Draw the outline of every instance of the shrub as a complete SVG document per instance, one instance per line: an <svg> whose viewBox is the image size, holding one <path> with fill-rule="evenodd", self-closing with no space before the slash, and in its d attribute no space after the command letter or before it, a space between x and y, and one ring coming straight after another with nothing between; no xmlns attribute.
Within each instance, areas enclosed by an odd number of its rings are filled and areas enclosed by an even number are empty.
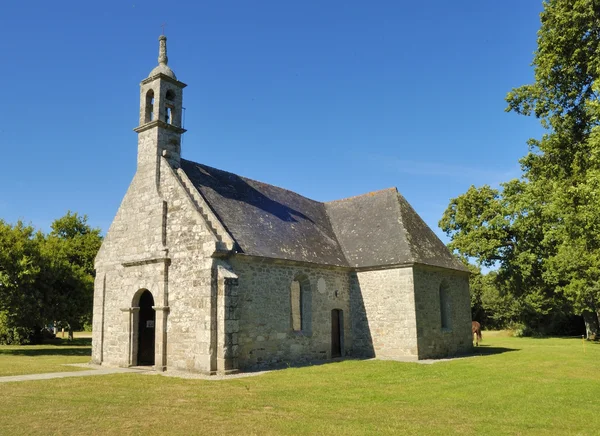
<svg viewBox="0 0 600 436"><path fill-rule="evenodd" d="M0 345L21 345L30 344L34 333L33 329L25 327L13 326L10 322L9 318L4 312L0 312Z"/></svg>

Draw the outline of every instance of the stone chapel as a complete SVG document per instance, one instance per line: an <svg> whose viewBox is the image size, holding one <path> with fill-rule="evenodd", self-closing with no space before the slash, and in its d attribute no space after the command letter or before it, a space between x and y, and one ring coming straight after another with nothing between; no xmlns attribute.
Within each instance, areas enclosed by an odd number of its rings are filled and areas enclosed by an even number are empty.
<svg viewBox="0 0 600 436"><path fill-rule="evenodd" d="M157 371L180 370L211 374L219 374L350 356L395 359L428 359L466 353L472 350L470 300L467 269L455 258L395 188L325 203L314 201L294 192L181 158L183 84L168 65L165 35L159 37L159 63L141 83L138 135L137 170L97 256L93 317L93 363L115 366L153 365Z"/></svg>

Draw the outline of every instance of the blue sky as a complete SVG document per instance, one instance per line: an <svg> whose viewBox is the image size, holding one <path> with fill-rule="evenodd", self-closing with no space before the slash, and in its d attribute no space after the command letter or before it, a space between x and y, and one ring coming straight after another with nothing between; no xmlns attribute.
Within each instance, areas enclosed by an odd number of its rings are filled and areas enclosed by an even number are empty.
<svg viewBox="0 0 600 436"><path fill-rule="evenodd" d="M2 1L2 62L3 102L0 106L0 218L12 223L20 218L45 231L52 221L70 210L89 215L89 222L106 232L135 171L136 160L139 84L157 63L158 39L164 21L168 40L169 65L188 87L184 90L185 134L182 147L182 157L290 189L315 200L327 201L396 186L428 224L441 236L437 224L450 199L465 192L470 185L497 184L520 175L518 161L527 151L526 139L542 135L536 120L504 112L507 91L533 80L532 60L542 1L505 0L421 1L167 1Z"/></svg>

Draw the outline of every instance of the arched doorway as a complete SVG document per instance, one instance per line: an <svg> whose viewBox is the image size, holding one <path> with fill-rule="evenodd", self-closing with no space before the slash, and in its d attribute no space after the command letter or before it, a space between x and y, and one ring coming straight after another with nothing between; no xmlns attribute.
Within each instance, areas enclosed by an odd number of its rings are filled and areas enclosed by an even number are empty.
<svg viewBox="0 0 600 436"><path fill-rule="evenodd" d="M155 365L155 329L156 313L153 308L154 302L152 294L146 289L141 295L139 301L138 337L137 365Z"/></svg>
<svg viewBox="0 0 600 436"><path fill-rule="evenodd" d="M331 358L342 357L343 329L343 311L339 309L333 309L331 312L331 320L332 324L331 333Z"/></svg>

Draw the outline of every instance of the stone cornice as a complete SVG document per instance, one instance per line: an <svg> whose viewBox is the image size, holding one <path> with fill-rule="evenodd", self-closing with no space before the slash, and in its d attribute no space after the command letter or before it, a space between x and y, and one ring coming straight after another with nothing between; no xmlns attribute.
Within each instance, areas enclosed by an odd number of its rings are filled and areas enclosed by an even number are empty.
<svg viewBox="0 0 600 436"><path fill-rule="evenodd" d="M442 267L440 266L421 263L413 263L412 266L417 267L424 269L430 270L450 272L453 274L460 275L469 276L473 273L467 270L462 270Z"/></svg>
<svg viewBox="0 0 600 436"><path fill-rule="evenodd" d="M426 269L430 269L451 272L460 275L470 275L471 272L454 269L414 262L364 267L355 267L331 265L307 262L291 260L250 255L243 253L232 253L231 256L250 261L264 261L275 264L317 267L332 270L340 270L352 272L359 272L383 270L417 267L421 267Z"/></svg>
<svg viewBox="0 0 600 436"><path fill-rule="evenodd" d="M123 262L120 264L124 267L136 266L155 263L159 263L163 262L170 265L171 259L168 257L147 257L145 258L135 259Z"/></svg>
<svg viewBox="0 0 600 436"><path fill-rule="evenodd" d="M140 307L127 307L125 308L121 308L120 311L122 312L126 312L131 313L136 312L140 310Z"/></svg>
<svg viewBox="0 0 600 436"><path fill-rule="evenodd" d="M158 127L175 132L175 133L182 134L188 130L173 125L157 119L137 127L132 130L138 133L148 130L152 128Z"/></svg>
<svg viewBox="0 0 600 436"><path fill-rule="evenodd" d="M170 77L162 73L159 73L154 75L143 80L140 84L141 85L151 82L158 79L161 79L174 84L183 89L188 85L184 83Z"/></svg>
<svg viewBox="0 0 600 436"><path fill-rule="evenodd" d="M470 275L470 272L456 269L443 267L439 266L416 262L408 262L404 263L400 263L394 264L373 266L363 267L352 267L351 270L355 272L375 271L382 270L396 269L405 268L413 268L417 267L426 269L450 272L454 274L463 275Z"/></svg>
<svg viewBox="0 0 600 436"><path fill-rule="evenodd" d="M152 310L153 309L156 311L163 311L168 312L170 311L170 307L168 306L152 306Z"/></svg>

